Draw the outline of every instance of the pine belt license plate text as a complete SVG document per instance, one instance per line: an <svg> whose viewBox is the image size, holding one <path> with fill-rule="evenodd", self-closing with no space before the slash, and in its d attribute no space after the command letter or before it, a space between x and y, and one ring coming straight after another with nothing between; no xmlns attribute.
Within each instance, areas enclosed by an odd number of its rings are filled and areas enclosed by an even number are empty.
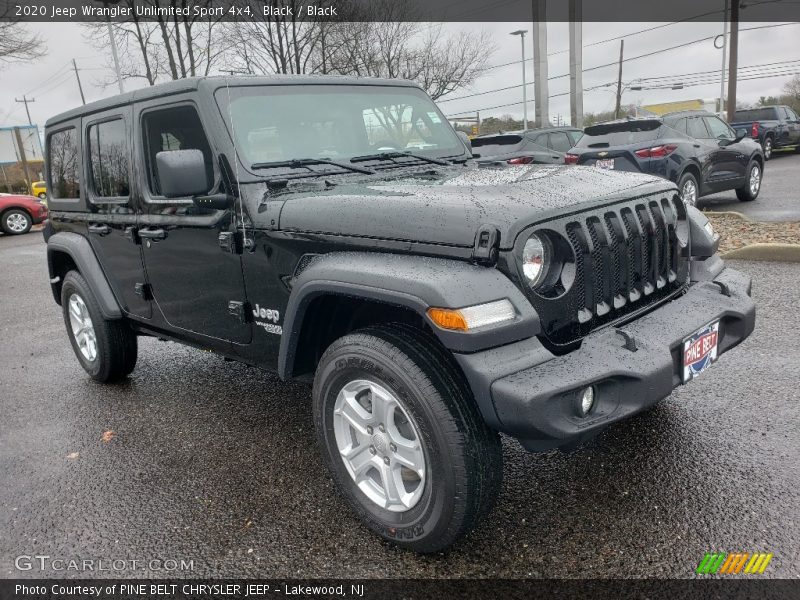
<svg viewBox="0 0 800 600"><path fill-rule="evenodd" d="M605 169L609 169L613 170L615 167L615 159L598 159L594 165L598 168Z"/></svg>
<svg viewBox="0 0 800 600"><path fill-rule="evenodd" d="M684 339L682 348L683 354L682 362L683 366L682 381L686 383L708 368L717 358L719 326L719 320L703 327Z"/></svg>

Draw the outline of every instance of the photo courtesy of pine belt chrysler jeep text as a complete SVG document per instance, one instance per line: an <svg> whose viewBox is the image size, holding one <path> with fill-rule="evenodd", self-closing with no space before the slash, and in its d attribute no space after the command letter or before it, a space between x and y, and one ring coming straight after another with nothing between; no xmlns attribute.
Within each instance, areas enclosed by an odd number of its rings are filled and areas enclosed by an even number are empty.
<svg viewBox="0 0 800 600"><path fill-rule="evenodd" d="M656 176L559 165L478 166L466 142L417 84L395 80L279 76L186 79L138 90L68 111L46 122L46 161L50 219L44 230L52 289L77 359L92 378L105 383L123 379L135 369L138 336L152 336L184 343L313 384L313 415L323 458L341 492L363 522L382 537L421 553L447 548L491 510L503 478L500 432L514 437L531 452L574 447L614 423L649 407L692 379L753 332L755 316L748 277L725 266L717 253L719 239L704 216L680 200L675 184Z"/></svg>

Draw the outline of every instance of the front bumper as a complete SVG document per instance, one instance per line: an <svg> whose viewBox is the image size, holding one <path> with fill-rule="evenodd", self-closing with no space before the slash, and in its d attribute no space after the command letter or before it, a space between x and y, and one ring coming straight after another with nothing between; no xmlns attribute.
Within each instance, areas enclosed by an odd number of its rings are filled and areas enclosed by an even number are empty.
<svg viewBox="0 0 800 600"><path fill-rule="evenodd" d="M601 329L587 336L578 349L561 356L553 355L534 338L476 354L455 355L468 380L485 419L498 430L518 438L527 450L538 451L578 444L595 435L610 424L639 412L669 395L681 382L682 343L685 337L712 321L719 319L718 357L740 343L754 330L755 308L750 295L751 282L747 275L728 268L717 275L714 281L697 282L682 296L621 327ZM587 417L578 417L576 403L581 390L591 385L595 387L595 406ZM631 346L625 339L634 340L635 351Z"/></svg>

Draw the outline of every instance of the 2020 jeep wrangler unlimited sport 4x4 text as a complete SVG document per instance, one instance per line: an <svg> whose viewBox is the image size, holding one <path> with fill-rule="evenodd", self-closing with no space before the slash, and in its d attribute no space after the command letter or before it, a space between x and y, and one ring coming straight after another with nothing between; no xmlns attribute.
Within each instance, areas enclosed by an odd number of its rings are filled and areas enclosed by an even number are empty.
<svg viewBox="0 0 800 600"><path fill-rule="evenodd" d="M185 78L73 109L47 121L46 153L51 215L45 231L51 285L77 359L90 376L103 383L123 379L135 368L138 336L153 336L185 343L292 378L313 380L313 414L323 457L343 495L370 529L404 547L427 553L448 547L492 508L502 477L500 432L515 437L531 452L571 447L592 437L608 425L645 409L687 382L752 333L755 315L748 277L725 266L717 254L718 238L702 213L681 203L674 183L646 175L557 166L478 167L469 149L423 90L410 82L323 77Z"/></svg>

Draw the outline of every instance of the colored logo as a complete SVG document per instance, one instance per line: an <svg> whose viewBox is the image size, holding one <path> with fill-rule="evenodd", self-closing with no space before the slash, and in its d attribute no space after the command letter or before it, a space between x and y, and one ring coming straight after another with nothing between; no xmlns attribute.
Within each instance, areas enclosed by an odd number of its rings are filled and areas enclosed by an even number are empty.
<svg viewBox="0 0 800 600"><path fill-rule="evenodd" d="M690 338L684 342L684 358L683 362L685 371L685 380L702 372L707 366L717 358L717 344L718 338L719 322L717 322L697 332Z"/></svg>
<svg viewBox="0 0 800 600"><path fill-rule="evenodd" d="M763 574L773 557L773 553L706 553L696 570L696 574Z"/></svg>

